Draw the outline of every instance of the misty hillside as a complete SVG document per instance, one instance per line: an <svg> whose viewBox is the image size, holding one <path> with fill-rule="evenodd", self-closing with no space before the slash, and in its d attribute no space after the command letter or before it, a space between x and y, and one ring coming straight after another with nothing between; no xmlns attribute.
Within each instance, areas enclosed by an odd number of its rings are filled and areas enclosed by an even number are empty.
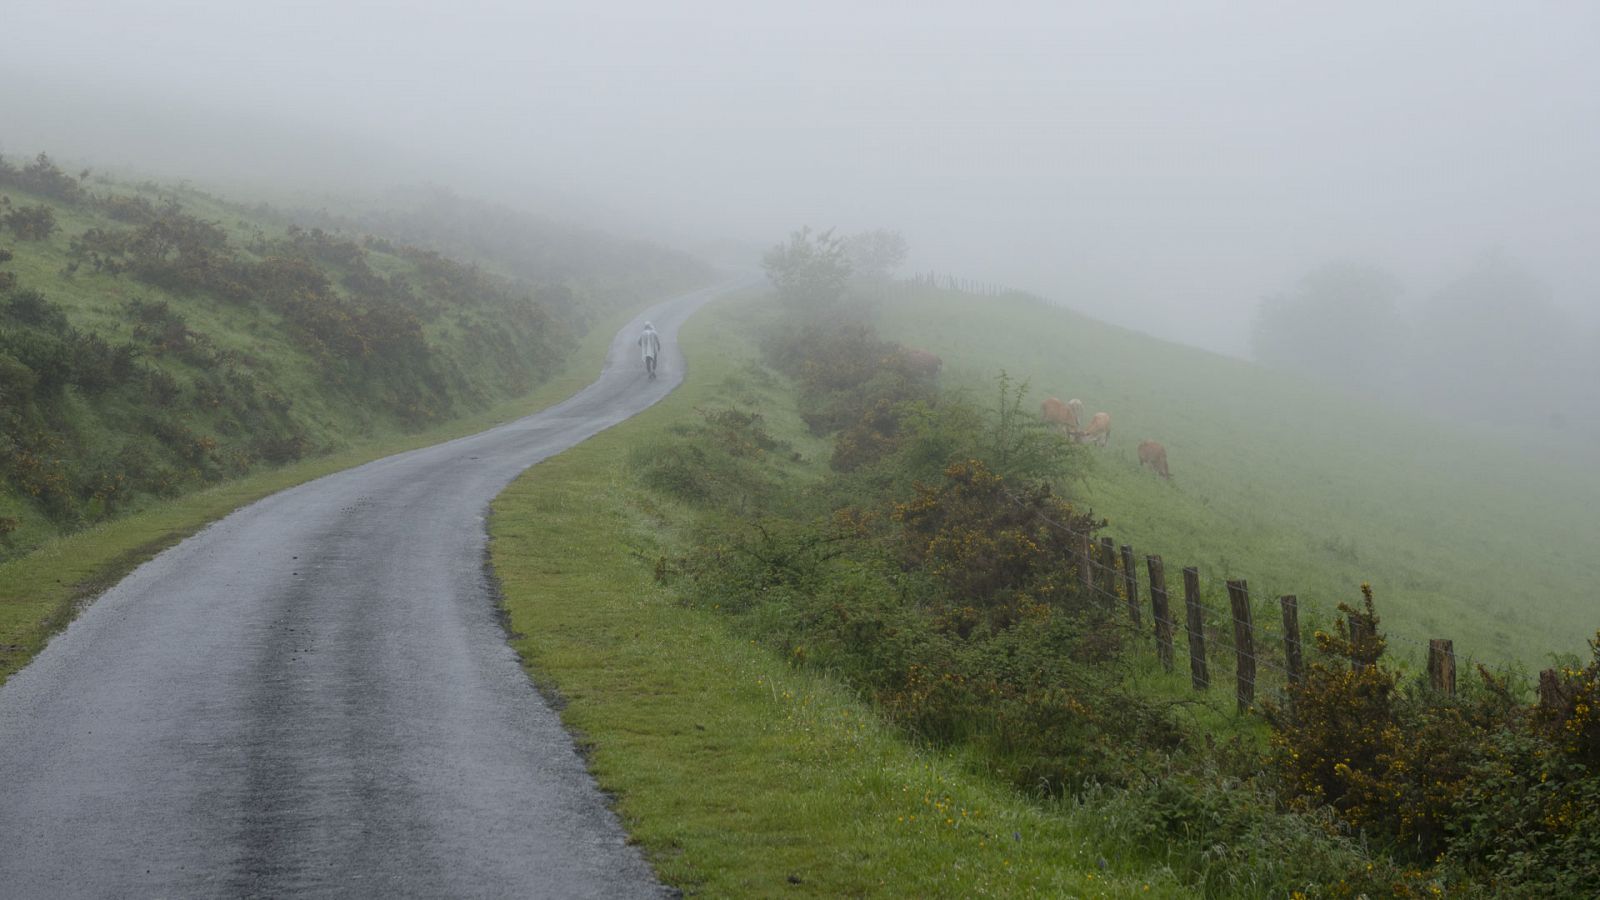
<svg viewBox="0 0 1600 900"><path fill-rule="evenodd" d="M453 197L422 195L389 211L369 209L302 228L289 214L156 183L129 184L61 168L44 155L26 161L0 157L0 559L24 552L43 540L218 481L347 446L354 440L421 429L526 393L553 373L595 316L638 302L649 292L688 286L707 277L704 266L678 253L556 225Z"/></svg>
<svg viewBox="0 0 1600 900"><path fill-rule="evenodd" d="M1108 532L1142 552L1163 554L1169 565L1199 565L1213 578L1247 578L1258 603L1291 592L1326 615L1338 602L1359 599L1359 584L1371 581L1400 655L1416 657L1418 640L1451 637L1459 653L1486 660L1546 664L1549 652L1581 652L1599 625L1593 589L1600 567L1591 550L1600 544L1600 476L1569 453L1559 454L1487 422L1475 430L1247 363L1145 336L1023 295L984 297L918 287L897 291L881 308L885 334L943 355L948 377L988 396L999 370L1031 382L1031 400L1081 398L1087 415L1103 410L1112 414L1111 440L1073 493L1111 521ZM1166 445L1172 474L1170 483L1139 467L1135 447L1148 438Z"/></svg>

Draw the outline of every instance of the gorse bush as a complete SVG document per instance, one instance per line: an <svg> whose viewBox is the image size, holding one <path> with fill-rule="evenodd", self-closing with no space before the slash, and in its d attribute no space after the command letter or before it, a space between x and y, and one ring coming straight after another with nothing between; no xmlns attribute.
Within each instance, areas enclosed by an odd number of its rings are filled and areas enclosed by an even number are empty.
<svg viewBox="0 0 1600 900"><path fill-rule="evenodd" d="M286 417L287 406L274 406L262 397L253 378L186 325L165 303L131 300L126 308L134 324L135 342L114 342L70 326L65 310L38 292L13 285L0 292L0 478L57 525L69 528L115 515L140 495L170 496L184 489L247 471L256 455L246 448L225 446L215 434L200 432L169 415L155 415L154 409L171 409L183 401L208 413L208 424L279 447L277 462L297 458L309 449L302 428ZM140 408L150 411L136 418L118 442L91 444L67 423L69 406L86 403L118 416ZM149 360L171 355L189 365L209 367L188 386ZM284 455L287 446L298 446L298 452Z"/></svg>
<svg viewBox="0 0 1600 900"><path fill-rule="evenodd" d="M45 153L40 153L35 158L19 167L0 157L0 186L11 186L18 190L40 195L68 205L75 205L87 199L87 194L79 180L64 172Z"/></svg>
<svg viewBox="0 0 1600 900"><path fill-rule="evenodd" d="M1310 664L1301 683L1288 689L1283 705L1268 705L1273 762L1292 806L1301 810L1332 809L1346 829L1386 843L1396 858L1426 866L1459 882L1463 890L1503 896L1594 896L1600 888L1600 770L1596 766L1594 699L1600 693L1600 636L1594 643L1594 659L1586 666L1559 669L1545 704L1533 708L1516 698L1503 680L1481 669L1482 683L1454 698L1437 695L1423 685L1409 685L1382 660L1384 645L1368 588L1361 609L1346 606L1334 632L1316 634L1320 658Z"/></svg>
<svg viewBox="0 0 1600 900"><path fill-rule="evenodd" d="M1317 649L1322 658L1311 662L1301 683L1290 687L1284 706L1268 706L1275 762L1296 801L1304 808L1331 806L1352 829L1387 837L1407 856L1431 863L1442 849L1445 826L1455 811L1468 762L1468 715L1461 707L1401 693L1399 673L1380 664L1384 646L1370 591L1365 585L1363 609L1342 605L1336 633L1316 632Z"/></svg>
<svg viewBox="0 0 1600 900"><path fill-rule="evenodd" d="M167 203L130 229L91 228L72 242L72 256L99 273L130 275L150 285L180 293L204 292L233 303L267 308L284 317L290 332L334 384L375 401L413 428L448 416L456 402L482 403L485 392L442 369L424 328L450 310L494 310L494 316L467 315L458 324L476 357L492 365L500 389L522 393L551 371L569 334L535 298L521 296L474 268L457 264L431 251L400 247L398 252L414 266L415 281L379 275L371 265L369 245L314 229L289 228L281 241L261 240L254 249L262 259L252 262L231 244L226 230Z"/></svg>
<svg viewBox="0 0 1600 900"><path fill-rule="evenodd" d="M24 241L41 241L46 240L59 229L52 209L48 206L40 204L29 206L17 206L9 209L0 216L0 224L9 229L16 239Z"/></svg>
<svg viewBox="0 0 1600 900"><path fill-rule="evenodd" d="M892 518L900 525L897 543L903 565L923 570L937 583L940 602L965 612L956 619L964 623L961 636L968 637L972 628L1003 630L1027 619L1048 616L1051 608L1095 615L1104 608L1081 595L1080 561L1075 558L1077 535L1089 535L1097 523L1054 495L1047 483L1014 488L977 458L950 464L938 486L917 485L914 498L893 504Z"/></svg>
<svg viewBox="0 0 1600 900"><path fill-rule="evenodd" d="M870 325L846 320L824 324L800 322L786 326L766 340L765 351L775 367L797 379L801 386L801 415L815 435L840 433L831 462L835 469L849 472L883 457L896 447L904 405L931 400L937 389L933 374L913 364L902 347L879 339Z"/></svg>

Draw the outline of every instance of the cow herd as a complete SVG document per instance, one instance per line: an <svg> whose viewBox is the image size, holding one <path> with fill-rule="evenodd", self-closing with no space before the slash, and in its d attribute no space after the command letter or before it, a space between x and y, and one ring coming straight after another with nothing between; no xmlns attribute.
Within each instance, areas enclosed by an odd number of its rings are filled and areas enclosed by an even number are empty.
<svg viewBox="0 0 1600 900"><path fill-rule="evenodd" d="M1105 447L1110 439L1111 417L1107 412L1096 412L1086 424L1082 424L1083 404L1076 398L1063 402L1053 396L1041 403L1041 415L1044 421L1054 426L1074 442ZM1163 478L1170 478L1165 447L1157 441L1145 440L1138 445L1138 456L1141 466L1149 467Z"/></svg>

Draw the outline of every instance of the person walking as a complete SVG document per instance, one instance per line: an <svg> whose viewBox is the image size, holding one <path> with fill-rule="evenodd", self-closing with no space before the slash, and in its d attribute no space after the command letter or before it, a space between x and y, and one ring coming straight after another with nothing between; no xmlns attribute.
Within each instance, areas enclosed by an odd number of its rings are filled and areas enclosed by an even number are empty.
<svg viewBox="0 0 1600 900"><path fill-rule="evenodd" d="M648 377L653 380L656 376L657 361L660 350L660 338L650 322L646 322L643 331L638 340Z"/></svg>

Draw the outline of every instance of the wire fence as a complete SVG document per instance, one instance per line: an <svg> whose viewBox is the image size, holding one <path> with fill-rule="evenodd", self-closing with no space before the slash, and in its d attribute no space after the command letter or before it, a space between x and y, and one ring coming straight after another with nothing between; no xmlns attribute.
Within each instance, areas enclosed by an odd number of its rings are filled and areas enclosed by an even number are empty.
<svg viewBox="0 0 1600 900"><path fill-rule="evenodd" d="M1329 622L1331 612L1304 602L1293 593L1252 592L1246 579L1216 578L1196 566L1181 566L1179 579L1169 582L1165 560L1159 555L1138 556L1132 547L1102 533L1097 539L1083 531L1041 515L1042 522L1066 536L1080 591L1144 639L1150 639L1164 671L1177 672L1186 662L1194 690L1209 690L1222 675L1233 679L1239 711L1253 710L1259 696L1278 694L1305 675L1308 626L1314 648L1319 624ZM1459 658L1452 641L1445 639L1424 640L1387 630L1382 637L1390 645L1399 643L1426 660L1430 686L1444 693L1454 694L1457 668L1475 664L1471 657ZM1343 615L1348 638L1371 633L1373 625L1362 610L1353 606L1354 612ZM1214 598L1226 598L1227 608L1219 608ZM1264 597L1276 598L1278 609L1273 609Z"/></svg>

